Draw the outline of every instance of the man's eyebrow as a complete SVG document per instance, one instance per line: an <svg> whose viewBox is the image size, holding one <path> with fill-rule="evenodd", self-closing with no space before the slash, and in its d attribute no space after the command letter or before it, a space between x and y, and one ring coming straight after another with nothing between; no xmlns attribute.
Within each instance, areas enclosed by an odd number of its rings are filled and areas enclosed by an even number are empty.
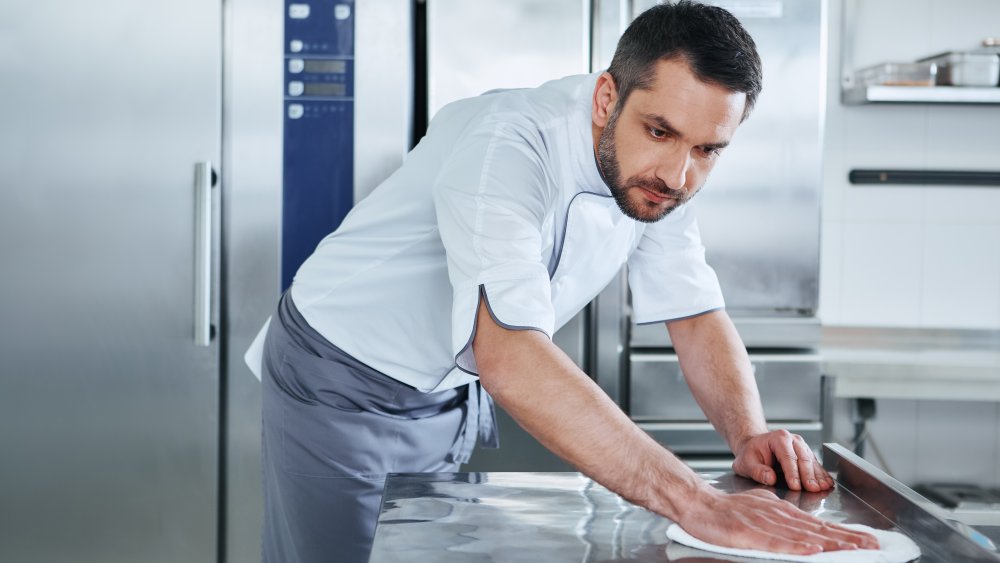
<svg viewBox="0 0 1000 563"><path fill-rule="evenodd" d="M669 123L667 119L659 115L647 113L642 116L647 120L653 122L658 128L675 137L683 137L683 134Z"/></svg>
<svg viewBox="0 0 1000 563"><path fill-rule="evenodd" d="M647 113L642 116L647 120L654 123L656 127L675 137L683 138L684 136L679 130L672 126L668 120L664 117L656 114ZM721 141L721 142L702 144L701 147L707 150L716 150L724 148L729 145L729 141Z"/></svg>

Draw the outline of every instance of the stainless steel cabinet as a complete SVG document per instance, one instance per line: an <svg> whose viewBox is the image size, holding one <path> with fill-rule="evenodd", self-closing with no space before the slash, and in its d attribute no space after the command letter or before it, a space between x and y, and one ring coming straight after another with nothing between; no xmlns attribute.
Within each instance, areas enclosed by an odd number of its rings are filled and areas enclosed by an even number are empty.
<svg viewBox="0 0 1000 563"><path fill-rule="evenodd" d="M753 354L751 361L757 385L768 421L819 421L820 401L820 361L818 356L807 354ZM636 421L707 421L706 417L696 403L675 354L633 353L631 357L631 377L630 412Z"/></svg>
<svg viewBox="0 0 1000 563"><path fill-rule="evenodd" d="M219 188L211 188L207 164L196 174L196 163L219 163L221 151L222 3L187 0L148 3L111 0L84 2L43 1L0 3L0 73L3 77L0 129L0 386L0 560L14 562L195 562L216 560L219 408L219 341L211 338L207 346L196 344L196 298L202 296L201 331L207 338L218 324ZM197 183L209 198L196 206Z"/></svg>

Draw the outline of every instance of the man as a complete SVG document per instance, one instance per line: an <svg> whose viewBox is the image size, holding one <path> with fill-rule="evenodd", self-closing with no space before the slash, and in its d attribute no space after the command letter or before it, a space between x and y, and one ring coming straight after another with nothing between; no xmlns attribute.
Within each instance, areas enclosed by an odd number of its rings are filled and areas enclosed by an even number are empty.
<svg viewBox="0 0 1000 563"><path fill-rule="evenodd" d="M819 521L763 490L728 495L718 492L638 428L551 342L550 335L590 301L627 262L635 317L640 322L665 321L696 399L735 453L734 471L762 483L775 485L777 464L792 490L823 491L834 485L800 437L766 428L747 355L725 311L715 275L707 265L689 204L740 124L750 112L760 88L760 63L751 37L727 11L693 3L656 6L639 17L624 34L608 72L553 81L535 89L489 93L442 108L403 166L359 205L302 266L269 326L263 348L264 559L268 561L363 561L367 558L386 472L453 471L469 457L478 433L486 444L496 445L490 394L536 439L592 478L631 501L680 523L692 534L711 543L800 554L877 545L873 537Z"/></svg>

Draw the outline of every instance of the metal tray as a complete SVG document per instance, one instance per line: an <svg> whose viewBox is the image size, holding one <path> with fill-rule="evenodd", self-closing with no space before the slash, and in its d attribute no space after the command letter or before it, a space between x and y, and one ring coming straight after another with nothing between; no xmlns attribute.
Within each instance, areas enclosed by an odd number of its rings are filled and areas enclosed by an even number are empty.
<svg viewBox="0 0 1000 563"><path fill-rule="evenodd" d="M996 86L1000 77L1000 57L993 53L975 52L948 52L921 59L920 62L936 64L938 68L936 81L938 85L943 85L975 87L983 87Z"/></svg>

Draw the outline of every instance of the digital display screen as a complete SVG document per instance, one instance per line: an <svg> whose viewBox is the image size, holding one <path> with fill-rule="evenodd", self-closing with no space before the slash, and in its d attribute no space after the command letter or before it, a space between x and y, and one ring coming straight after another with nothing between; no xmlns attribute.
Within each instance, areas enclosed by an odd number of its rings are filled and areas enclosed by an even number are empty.
<svg viewBox="0 0 1000 563"><path fill-rule="evenodd" d="M304 71L308 73L329 74L342 74L346 73L347 62L343 60L307 60L304 61Z"/></svg>
<svg viewBox="0 0 1000 563"><path fill-rule="evenodd" d="M334 96L332 97L346 96L346 85L341 83L318 83L313 82L309 83L305 83L303 94L309 96Z"/></svg>

